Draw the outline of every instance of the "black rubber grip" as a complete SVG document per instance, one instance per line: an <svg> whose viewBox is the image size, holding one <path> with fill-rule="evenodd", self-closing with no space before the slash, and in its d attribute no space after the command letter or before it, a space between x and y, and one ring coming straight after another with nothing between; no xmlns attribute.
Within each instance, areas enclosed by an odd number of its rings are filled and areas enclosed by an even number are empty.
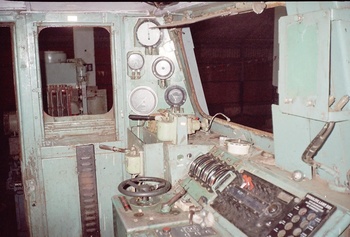
<svg viewBox="0 0 350 237"><path fill-rule="evenodd" d="M151 116L139 115L129 115L129 119L134 120L155 120L155 116Z"/></svg>

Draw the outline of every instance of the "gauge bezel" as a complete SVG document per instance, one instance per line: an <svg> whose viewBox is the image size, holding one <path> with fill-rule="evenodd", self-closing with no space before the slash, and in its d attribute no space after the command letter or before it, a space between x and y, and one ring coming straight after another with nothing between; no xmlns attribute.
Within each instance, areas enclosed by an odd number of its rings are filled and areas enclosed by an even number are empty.
<svg viewBox="0 0 350 237"><path fill-rule="evenodd" d="M164 80L170 78L173 74L175 70L175 68L174 64L171 59L170 59L166 57L159 57L153 62L152 67L152 71L155 77L157 77L159 79ZM161 62L165 62L169 64L170 68L169 72L165 75L162 74L158 71L157 66L159 63L163 63Z"/></svg>
<svg viewBox="0 0 350 237"><path fill-rule="evenodd" d="M186 90L182 87L178 85L173 85L169 87L168 87L165 92L164 97L165 100L168 105L173 106L181 106L185 103L187 99L187 95ZM181 100L178 101L180 102L174 102L170 97L172 91L175 91L173 90L178 90L180 91L182 96Z"/></svg>
<svg viewBox="0 0 350 237"><path fill-rule="evenodd" d="M155 25L153 26L157 26L161 25L155 20L151 19L145 19L137 24L136 26L135 35L137 42L141 45L145 47L154 47L158 46L161 42L163 38L163 33L162 29L158 28L151 29L155 31L151 32L153 36L157 34L156 38L157 37L158 37L157 41L153 43L148 42L144 35L140 34L140 27L142 27L146 24L147 24L151 23Z"/></svg>
<svg viewBox="0 0 350 237"><path fill-rule="evenodd" d="M158 103L158 99L157 95L153 89L147 86L138 86L132 90L129 96L129 100L128 100L131 110L138 115L148 115L152 113L157 107ZM145 111L137 107L143 103L147 103L147 110ZM144 99L147 101L142 102L139 97L145 97Z"/></svg>

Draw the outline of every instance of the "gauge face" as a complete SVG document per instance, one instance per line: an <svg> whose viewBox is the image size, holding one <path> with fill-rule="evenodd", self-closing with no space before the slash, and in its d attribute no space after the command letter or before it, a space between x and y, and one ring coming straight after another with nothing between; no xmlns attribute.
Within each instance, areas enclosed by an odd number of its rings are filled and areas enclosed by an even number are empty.
<svg viewBox="0 0 350 237"><path fill-rule="evenodd" d="M152 71L155 76L160 79L168 79L174 72L174 66L173 62L169 59L165 57L158 57L154 62L152 66Z"/></svg>
<svg viewBox="0 0 350 237"><path fill-rule="evenodd" d="M136 31L136 35L138 42L142 45L146 47L154 46L158 44L160 41L162 37L162 33L160 29L158 28L151 28L158 26L158 24L152 21L148 21L148 20L143 22L137 27Z"/></svg>
<svg viewBox="0 0 350 237"><path fill-rule="evenodd" d="M142 55L138 53L133 53L129 55L127 62L129 67L134 70L138 70L142 68L144 64L144 59Z"/></svg>
<svg viewBox="0 0 350 237"><path fill-rule="evenodd" d="M165 99L168 105L173 106L180 106L184 104L186 100L187 96L185 89L179 86L175 85L168 87L166 91L165 92Z"/></svg>
<svg viewBox="0 0 350 237"><path fill-rule="evenodd" d="M131 93L130 92L129 103L132 110L132 111L139 115L148 115L152 113L155 109L156 108L158 103L158 99L156 94L151 88L144 86L140 86L134 89L133 89Z"/></svg>

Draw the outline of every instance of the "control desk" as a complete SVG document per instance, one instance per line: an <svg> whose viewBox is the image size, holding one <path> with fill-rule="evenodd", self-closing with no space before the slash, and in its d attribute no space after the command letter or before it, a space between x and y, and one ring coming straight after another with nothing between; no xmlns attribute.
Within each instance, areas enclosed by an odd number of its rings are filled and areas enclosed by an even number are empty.
<svg viewBox="0 0 350 237"><path fill-rule="evenodd" d="M290 176L286 178L285 172L274 165L272 155L251 147L248 155L236 155L229 152L227 145L222 146L216 145L208 152L192 159L187 168L187 174L170 189L170 185L166 185L167 181L155 178L138 178L127 180L119 185L120 192L127 195L117 195L112 198L116 236L170 236L174 237L211 236L252 236L257 237L308 236L333 236L335 227L341 218L347 218L344 214L341 206L335 206L332 202L331 192L326 198L316 194L322 188L311 180L297 181ZM347 209L350 204L347 200L347 194L344 194L343 204ZM134 192L127 191L130 187L134 188ZM148 191L142 186L146 185Z"/></svg>

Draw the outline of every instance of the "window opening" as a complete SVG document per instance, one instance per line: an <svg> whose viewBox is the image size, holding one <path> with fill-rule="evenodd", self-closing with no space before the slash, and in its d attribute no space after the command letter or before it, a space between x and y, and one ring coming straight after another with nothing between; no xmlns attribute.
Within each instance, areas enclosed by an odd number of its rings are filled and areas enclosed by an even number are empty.
<svg viewBox="0 0 350 237"><path fill-rule="evenodd" d="M230 117L231 121L247 126L265 131L272 132L272 117L271 104L277 103L277 89L273 84L273 69L274 29L274 9L267 9L260 14L250 13L219 18L215 18L193 24L190 26L199 73L201 77L204 92L208 106L209 112L212 115L220 112Z"/></svg>
<svg viewBox="0 0 350 237"><path fill-rule="evenodd" d="M106 29L101 27L48 27L41 30L39 34L39 42L40 62L43 96L43 107L46 114L55 117L85 115L103 114L109 111L113 105L111 64L110 35Z"/></svg>

